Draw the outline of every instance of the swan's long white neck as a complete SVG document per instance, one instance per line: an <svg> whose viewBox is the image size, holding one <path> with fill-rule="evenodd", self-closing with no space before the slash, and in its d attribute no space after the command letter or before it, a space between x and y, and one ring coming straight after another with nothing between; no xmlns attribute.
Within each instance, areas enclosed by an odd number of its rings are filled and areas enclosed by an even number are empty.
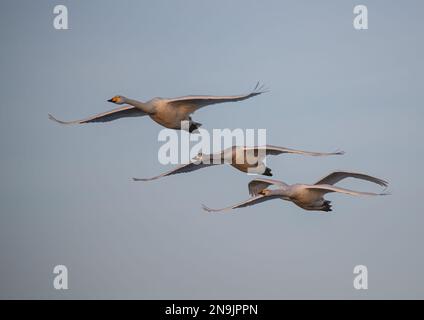
<svg viewBox="0 0 424 320"><path fill-rule="evenodd" d="M151 104L145 103L142 102L137 100L126 98L125 97L125 102L128 104L133 106L147 113L153 113L153 107Z"/></svg>

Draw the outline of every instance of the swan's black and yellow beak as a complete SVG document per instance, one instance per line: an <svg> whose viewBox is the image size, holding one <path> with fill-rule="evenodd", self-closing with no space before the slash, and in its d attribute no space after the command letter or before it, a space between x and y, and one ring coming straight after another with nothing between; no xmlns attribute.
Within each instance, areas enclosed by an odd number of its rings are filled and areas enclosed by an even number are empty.
<svg viewBox="0 0 424 320"><path fill-rule="evenodd" d="M116 102L116 98L114 97L106 101L114 103Z"/></svg>

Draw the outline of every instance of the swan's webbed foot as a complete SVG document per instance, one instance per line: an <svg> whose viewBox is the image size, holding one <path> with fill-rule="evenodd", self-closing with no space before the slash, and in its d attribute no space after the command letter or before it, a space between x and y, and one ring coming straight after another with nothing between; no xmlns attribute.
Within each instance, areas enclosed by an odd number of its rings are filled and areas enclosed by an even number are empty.
<svg viewBox="0 0 424 320"><path fill-rule="evenodd" d="M189 132L191 133L196 132L198 132L198 130L201 126L203 124L195 122L190 122Z"/></svg>
<svg viewBox="0 0 424 320"><path fill-rule="evenodd" d="M325 199L324 204L321 210L323 211L330 212L332 211L332 208L331 201L326 200Z"/></svg>
<svg viewBox="0 0 424 320"><path fill-rule="evenodd" d="M263 175L268 176L273 176L273 175L270 168L266 167L265 172L264 170Z"/></svg>

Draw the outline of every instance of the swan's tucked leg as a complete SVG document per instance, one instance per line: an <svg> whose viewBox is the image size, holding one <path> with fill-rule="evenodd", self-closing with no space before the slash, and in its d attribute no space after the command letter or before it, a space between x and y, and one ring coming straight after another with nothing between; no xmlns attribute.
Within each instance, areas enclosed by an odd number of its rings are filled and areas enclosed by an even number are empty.
<svg viewBox="0 0 424 320"><path fill-rule="evenodd" d="M197 132L198 132L198 130L201 126L202 124L197 122L191 121L190 122L189 131L190 133Z"/></svg>
<svg viewBox="0 0 424 320"><path fill-rule="evenodd" d="M273 176L273 175L270 168L268 167L266 167L263 173L263 175L268 176Z"/></svg>
<svg viewBox="0 0 424 320"><path fill-rule="evenodd" d="M269 176L271 176L273 175L270 168L266 167L264 163L263 162L259 162L258 164L252 167L249 166L247 170L247 173L254 174Z"/></svg>
<svg viewBox="0 0 424 320"><path fill-rule="evenodd" d="M320 210L328 212L331 212L332 210L332 208L331 201L325 200L323 204L323 205Z"/></svg>

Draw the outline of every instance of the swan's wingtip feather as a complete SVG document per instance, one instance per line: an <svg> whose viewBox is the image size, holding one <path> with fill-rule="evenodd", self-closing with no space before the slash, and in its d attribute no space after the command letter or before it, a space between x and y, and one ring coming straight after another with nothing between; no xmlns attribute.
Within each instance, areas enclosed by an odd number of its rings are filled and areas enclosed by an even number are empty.
<svg viewBox="0 0 424 320"><path fill-rule="evenodd" d="M62 121L56 118L51 114L48 114L48 118L53 121L60 124L71 124L71 122L68 122Z"/></svg>
<svg viewBox="0 0 424 320"><path fill-rule="evenodd" d="M205 204L201 204L203 210L209 213L214 212L215 212L215 210L206 206Z"/></svg>
<svg viewBox="0 0 424 320"><path fill-rule="evenodd" d="M53 116L53 115L49 113L48 116L49 119L56 122L60 123L60 121Z"/></svg>
<svg viewBox="0 0 424 320"><path fill-rule="evenodd" d="M132 180L135 181L149 181L152 179L144 178L137 178L133 177Z"/></svg>

